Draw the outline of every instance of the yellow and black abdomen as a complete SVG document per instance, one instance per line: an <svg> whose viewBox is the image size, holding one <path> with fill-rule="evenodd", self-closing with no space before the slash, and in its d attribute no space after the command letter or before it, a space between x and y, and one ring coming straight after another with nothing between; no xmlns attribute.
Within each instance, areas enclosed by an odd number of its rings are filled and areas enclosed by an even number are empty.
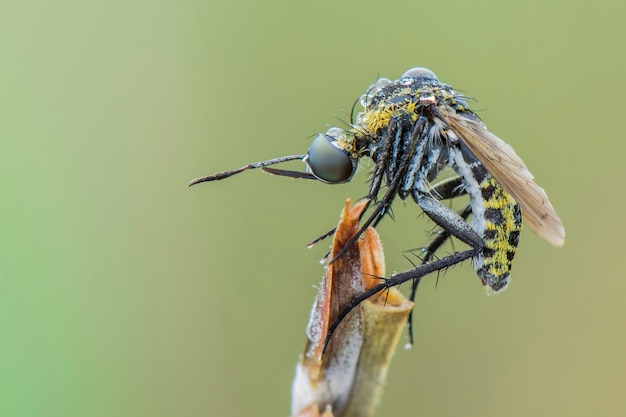
<svg viewBox="0 0 626 417"><path fill-rule="evenodd" d="M491 175L487 175L480 184L481 195L484 206L483 218L480 222L485 222L482 234L484 245L478 256L474 258L474 267L483 283L497 292L503 289L508 285L511 266L518 245L522 221L520 206L512 198L497 182Z"/></svg>
<svg viewBox="0 0 626 417"><path fill-rule="evenodd" d="M489 287L495 292L505 289L509 282L509 277L512 263L518 245L522 222L521 208L510 195L495 179L463 143L458 140L451 148L451 158L452 166L462 179L465 188L470 197L470 202L472 210L472 228L482 237L484 245L473 259L473 266L484 285Z"/></svg>

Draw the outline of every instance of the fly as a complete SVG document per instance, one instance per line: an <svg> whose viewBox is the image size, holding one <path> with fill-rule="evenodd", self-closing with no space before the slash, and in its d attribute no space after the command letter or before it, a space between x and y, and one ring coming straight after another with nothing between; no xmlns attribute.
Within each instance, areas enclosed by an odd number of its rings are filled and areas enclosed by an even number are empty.
<svg viewBox="0 0 626 417"><path fill-rule="evenodd" d="M314 138L307 154L287 156L246 165L240 168L195 179L189 185L223 179L244 171L257 168L276 175L317 180L333 185L350 181L361 158L370 157L374 164L367 200L375 206L362 226L361 233L370 225L374 226L388 213L395 198L405 199L411 197L430 218L444 230L426 249L424 265L433 257L434 253L449 236L454 236L472 247L471 255L474 268L483 285L496 293L507 287L512 263L518 245L522 221L544 239L555 246L562 246L565 238L564 227L543 189L536 184L528 169L512 148L486 129L485 125L469 108L464 98L447 85L440 82L432 71L424 68L412 68L394 82L381 77L359 100L364 109L354 117L349 129L334 127ZM469 195L470 204L457 213L441 202L465 194ZM306 163L306 172L277 169L267 166L298 159ZM397 284L414 279L413 296L417 286L416 271L394 275ZM438 184L432 184L447 165L458 175ZM461 261L451 256L448 262L442 262L442 269ZM359 233L345 248L356 242ZM471 214L471 222L466 221Z"/></svg>

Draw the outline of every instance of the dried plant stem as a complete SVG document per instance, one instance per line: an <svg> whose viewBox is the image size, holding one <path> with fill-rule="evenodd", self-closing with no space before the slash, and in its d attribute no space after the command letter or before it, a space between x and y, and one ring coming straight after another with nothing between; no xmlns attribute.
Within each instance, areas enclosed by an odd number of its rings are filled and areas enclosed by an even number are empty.
<svg viewBox="0 0 626 417"><path fill-rule="evenodd" d="M370 228L364 234L362 238L335 261L328 266L307 327L307 345L297 368L292 390L292 416L321 416L350 417L371 415L380 397L391 358L404 328L413 305L399 291L392 289L372 296L358 306L343 319L324 351L324 343L330 327L341 312L359 295L380 283L376 277L385 276L382 246L374 229ZM340 252L359 230L359 219L366 203L357 203L353 208L349 199L345 207L333 241L331 257Z"/></svg>

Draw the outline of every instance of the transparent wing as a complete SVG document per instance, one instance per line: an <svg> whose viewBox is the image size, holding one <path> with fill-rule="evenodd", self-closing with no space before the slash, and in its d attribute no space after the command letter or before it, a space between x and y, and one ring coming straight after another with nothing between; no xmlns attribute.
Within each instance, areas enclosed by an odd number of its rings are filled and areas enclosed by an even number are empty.
<svg viewBox="0 0 626 417"><path fill-rule="evenodd" d="M469 148L495 178L516 201L522 207L523 222L544 239L555 246L560 246L564 245L565 233L563 224L550 202L544 190L533 181L533 177L524 163L517 155L512 147L487 130L479 120L472 120L456 114L453 109L444 107L439 109L449 127Z"/></svg>

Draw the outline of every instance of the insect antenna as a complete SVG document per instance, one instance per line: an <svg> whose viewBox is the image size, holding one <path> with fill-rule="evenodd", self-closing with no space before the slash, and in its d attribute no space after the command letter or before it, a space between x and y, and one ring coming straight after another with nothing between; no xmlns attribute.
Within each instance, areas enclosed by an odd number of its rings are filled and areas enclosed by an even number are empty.
<svg viewBox="0 0 626 417"><path fill-rule="evenodd" d="M260 168L284 162L295 160L302 160L306 155L292 155L290 156L285 156L264 161L248 164L234 170L219 172L215 174L198 178L195 179L189 182L188 186L192 186L196 184L204 182L221 180L242 172L253 169ZM281 175L279 170L273 170L276 175ZM307 175L302 178L309 178ZM295 172L293 171L284 171L287 172Z"/></svg>

